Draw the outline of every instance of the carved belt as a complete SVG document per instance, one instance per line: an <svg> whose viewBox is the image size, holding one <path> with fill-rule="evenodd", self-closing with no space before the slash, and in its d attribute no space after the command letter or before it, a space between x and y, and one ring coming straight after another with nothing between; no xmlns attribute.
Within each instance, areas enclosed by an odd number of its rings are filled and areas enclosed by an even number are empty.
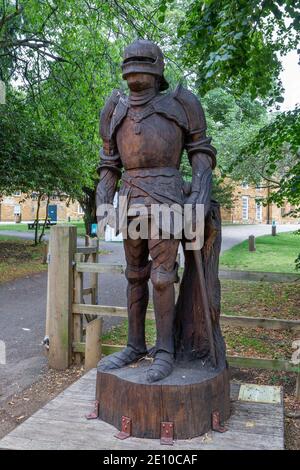
<svg viewBox="0 0 300 470"><path fill-rule="evenodd" d="M182 177L178 169L170 167L162 167L158 168L147 168L127 170L122 174L122 180L125 187L122 188L120 193L130 195L130 188L137 188L145 193L158 202L161 203L171 204L176 203L182 205L183 203L182 191L183 181ZM172 188L167 184L169 178L172 178L174 182Z"/></svg>

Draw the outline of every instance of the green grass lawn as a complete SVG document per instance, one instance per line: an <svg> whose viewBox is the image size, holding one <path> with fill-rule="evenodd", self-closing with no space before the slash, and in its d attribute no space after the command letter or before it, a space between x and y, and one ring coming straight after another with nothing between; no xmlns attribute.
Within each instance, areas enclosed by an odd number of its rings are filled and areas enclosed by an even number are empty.
<svg viewBox="0 0 300 470"><path fill-rule="evenodd" d="M295 260L300 251L300 235L292 231L287 233L281 233L275 236L267 235L256 238L256 252L249 252L248 247L248 240L241 243L224 252L220 258L220 267L226 269L250 271L270 272L297 273L295 269Z"/></svg>
<svg viewBox="0 0 300 470"><path fill-rule="evenodd" d="M221 284L222 292L222 301L221 308L222 314L231 315L238 315L254 317L277 318L293 320L299 320L300 314L300 295L299 282L285 283L279 283L244 281L222 280ZM273 359L280 358L290 358L292 341L297 338L297 333L288 331L266 330L262 328L236 328L225 326L222 328L227 346L227 354L232 355L241 355L247 357L256 357ZM120 325L114 328L103 336L103 343L117 345L125 345L127 340L128 325L127 320ZM154 320L146 320L146 340L148 345L154 345L156 336ZM151 302L148 308L153 308Z"/></svg>
<svg viewBox="0 0 300 470"><path fill-rule="evenodd" d="M279 283L267 282L242 281L226 280L222 280L221 285L222 290L221 303L221 310L223 314L230 315L236 315L256 317L277 318L293 320L299 320L300 316L300 282Z"/></svg>
<svg viewBox="0 0 300 470"><path fill-rule="evenodd" d="M0 283L10 281L20 277L47 270L47 264L42 264L42 260L44 252L44 248L43 244L36 246L34 246L31 240L18 239L17 237L0 236Z"/></svg>
<svg viewBox="0 0 300 470"><path fill-rule="evenodd" d="M274 359L279 358L290 358L291 354L291 344L295 337L295 332L266 330L262 328L231 328L226 326L222 328L223 333L226 343L228 355L241 355L247 357L254 357ZM119 345L125 345L127 341L128 323L126 319L121 325L114 327L107 333L103 335L102 340L104 344ZM148 347L154 345L156 337L155 324L154 320L146 320L146 342Z"/></svg>
<svg viewBox="0 0 300 470"><path fill-rule="evenodd" d="M4 231L5 230L9 231L26 232L34 232L34 230L28 230L28 228L27 223L11 224L7 223L9 224L0 224L0 231ZM69 223L65 222L60 222L64 224L75 225L77 228L77 232L78 236L83 236L86 234L84 222L80 222L74 221ZM46 234L50 231L46 228L45 232ZM40 229L39 232L40 234Z"/></svg>

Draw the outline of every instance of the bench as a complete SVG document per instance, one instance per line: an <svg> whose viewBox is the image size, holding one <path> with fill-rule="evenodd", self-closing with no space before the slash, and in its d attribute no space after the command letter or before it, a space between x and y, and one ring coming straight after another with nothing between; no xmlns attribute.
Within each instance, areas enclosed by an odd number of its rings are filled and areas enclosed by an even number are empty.
<svg viewBox="0 0 300 470"><path fill-rule="evenodd" d="M34 222L31 222L27 224L28 226L28 230L32 230L35 229L36 225L38 224L38 228L42 228L44 224L44 221L40 221L40 219L37 223L36 219ZM45 229L50 229L50 227L57 224L57 222L49 219L46 222Z"/></svg>

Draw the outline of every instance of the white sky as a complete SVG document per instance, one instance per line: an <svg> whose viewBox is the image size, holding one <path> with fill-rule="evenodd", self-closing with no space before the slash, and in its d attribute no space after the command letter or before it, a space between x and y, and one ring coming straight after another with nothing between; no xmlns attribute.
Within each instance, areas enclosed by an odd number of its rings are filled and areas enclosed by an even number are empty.
<svg viewBox="0 0 300 470"><path fill-rule="evenodd" d="M299 103L300 105L300 66L298 63L299 58L296 50L290 52L284 57L282 57L283 72L281 74L281 78L283 86L285 90L284 97L284 101L282 104L280 109L283 111L290 110L294 109L296 104Z"/></svg>

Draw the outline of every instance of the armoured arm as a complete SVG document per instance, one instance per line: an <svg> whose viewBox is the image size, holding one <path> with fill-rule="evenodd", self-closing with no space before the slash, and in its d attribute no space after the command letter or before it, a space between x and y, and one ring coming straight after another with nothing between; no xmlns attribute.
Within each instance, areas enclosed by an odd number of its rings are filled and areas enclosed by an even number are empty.
<svg viewBox="0 0 300 470"><path fill-rule="evenodd" d="M181 87L178 88L176 99L180 102L184 109L187 117L188 125L188 131L186 132L185 145L192 168L192 183L191 194L187 202L194 204L196 203L205 205L205 214L208 212L210 203L212 180L212 171L216 165L216 149L210 144L212 139L206 136L206 122L204 112L200 102L195 95Z"/></svg>
<svg viewBox="0 0 300 470"><path fill-rule="evenodd" d="M192 166L192 182L191 193L190 198L188 202L193 204L197 203L200 204L204 204L205 212L205 216L209 210L210 204L212 184L212 168L211 159L208 155L197 152L190 161Z"/></svg>
<svg viewBox="0 0 300 470"><path fill-rule="evenodd" d="M103 146L100 152L100 164L98 168L99 182L97 187L96 200L97 208L101 204L112 204L115 193L116 192L117 184L121 174L121 162L115 140L114 136L110 133L111 125L111 119L120 95L118 91L114 91L112 95L107 102L100 116L100 135L103 142Z"/></svg>

